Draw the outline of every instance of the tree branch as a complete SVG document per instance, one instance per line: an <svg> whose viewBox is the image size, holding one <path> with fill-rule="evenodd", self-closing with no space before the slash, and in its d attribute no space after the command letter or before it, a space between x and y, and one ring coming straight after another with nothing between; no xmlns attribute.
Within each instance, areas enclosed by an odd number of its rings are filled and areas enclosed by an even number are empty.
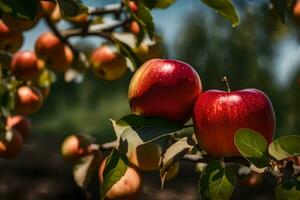
<svg viewBox="0 0 300 200"><path fill-rule="evenodd" d="M79 56L79 53L77 49L70 43L66 37L64 37L54 24L52 22L49 16L47 14L45 17L45 20L48 26L57 37L65 44L70 48L76 58L77 57Z"/></svg>

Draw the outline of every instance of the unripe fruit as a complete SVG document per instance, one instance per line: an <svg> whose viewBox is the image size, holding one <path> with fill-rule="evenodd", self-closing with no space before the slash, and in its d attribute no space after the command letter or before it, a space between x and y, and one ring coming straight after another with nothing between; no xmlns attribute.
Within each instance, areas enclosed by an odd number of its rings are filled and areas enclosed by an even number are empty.
<svg viewBox="0 0 300 200"><path fill-rule="evenodd" d="M35 87L29 86L22 86L17 89L15 104L15 109L17 113L24 115L28 115L32 113L36 112L41 108L43 99L42 95L40 91L40 90Z"/></svg>
<svg viewBox="0 0 300 200"><path fill-rule="evenodd" d="M144 42L142 42L139 46L134 49L134 51L139 59L143 63L151 59L160 58L164 57L163 56L163 52L162 39L155 35L153 39L154 43Z"/></svg>
<svg viewBox="0 0 300 200"><path fill-rule="evenodd" d="M69 135L63 142L61 148L61 153L63 157L66 161L73 162L77 161L80 158L89 154L90 153L89 148L89 147L92 143L92 140L91 140L87 137L80 135Z"/></svg>
<svg viewBox="0 0 300 200"><path fill-rule="evenodd" d="M73 54L69 47L68 47L62 42L54 34L50 32L46 32L41 35L37 40L35 44L35 50L38 56L39 57L44 60L49 67L55 71L59 72L63 72L67 70L70 66L72 64L73 58Z"/></svg>
<svg viewBox="0 0 300 200"><path fill-rule="evenodd" d="M105 197L106 200L133 200L137 199L142 187L142 178L140 172L135 168L129 165L127 169L127 170L122 178L112 186L106 194ZM103 174L105 167L106 159L104 159L101 164L99 168L99 176L100 184L103 184L104 181Z"/></svg>
<svg viewBox="0 0 300 200"><path fill-rule="evenodd" d="M19 115L15 115L17 116L12 116L7 118L7 127L11 129L13 129L19 132L24 140L26 140L31 134L31 123L29 119L27 117Z"/></svg>
<svg viewBox="0 0 300 200"><path fill-rule="evenodd" d="M94 50L92 54L90 59L91 67L97 77L101 78L105 80L114 80L118 79L123 76L123 75L126 71L127 67L125 58L123 56L107 45L104 45Z"/></svg>
<svg viewBox="0 0 300 200"><path fill-rule="evenodd" d="M61 15L60 10L58 5L57 4L54 10L51 14L50 16L50 20L54 23L56 23L60 21L62 16Z"/></svg>
<svg viewBox="0 0 300 200"><path fill-rule="evenodd" d="M10 65L9 68L12 74L13 75L19 80L27 81L30 80L35 80L39 77L40 73L41 63L36 55L33 51L19 51L14 54Z"/></svg>
<svg viewBox="0 0 300 200"><path fill-rule="evenodd" d="M22 148L23 143L22 136L16 130L12 129L11 132L11 138L8 140L6 137L6 135L2 134L0 140L0 157L3 158L8 159L12 159L16 157L20 152Z"/></svg>
<svg viewBox="0 0 300 200"><path fill-rule="evenodd" d="M191 118L194 104L202 89L201 81L196 71L189 65L181 61L164 59L152 59L141 66L135 73L130 83L129 87L128 98L132 112L138 115L145 116L153 116L162 117L172 121L184 124L186 122Z"/></svg>
<svg viewBox="0 0 300 200"><path fill-rule="evenodd" d="M170 168L167 174L166 175L164 180L167 181L171 180L172 179L178 174L179 170L179 162L177 162L173 164Z"/></svg>
<svg viewBox="0 0 300 200"><path fill-rule="evenodd" d="M0 19L0 50L8 51L13 53L20 49L23 43L23 37L22 33L18 32L14 32L10 31L10 30Z"/></svg>
<svg viewBox="0 0 300 200"><path fill-rule="evenodd" d="M161 148L159 145L153 142L151 142L139 146L132 152L130 157L129 160L129 161L143 171L149 171L158 169L161 153L162 153Z"/></svg>
<svg viewBox="0 0 300 200"><path fill-rule="evenodd" d="M140 30L140 27L138 23L136 22L138 21L132 21L130 24L130 31L134 34L139 34Z"/></svg>
<svg viewBox="0 0 300 200"><path fill-rule="evenodd" d="M4 22L9 29L14 32L22 32L33 28L37 23L39 18L37 17L33 20L25 20L17 19L8 14L3 14L2 17L3 22Z"/></svg>

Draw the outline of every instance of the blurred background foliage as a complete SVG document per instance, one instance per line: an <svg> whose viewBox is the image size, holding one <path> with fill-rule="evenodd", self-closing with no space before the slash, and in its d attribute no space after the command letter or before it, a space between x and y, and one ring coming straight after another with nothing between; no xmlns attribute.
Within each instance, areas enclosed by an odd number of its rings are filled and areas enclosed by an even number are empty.
<svg viewBox="0 0 300 200"><path fill-rule="evenodd" d="M278 19L276 15L270 8L266 1L237 1L241 17L240 25L233 29L228 21L203 6L199 9L186 10L184 16L173 26L180 27L176 29L170 24L167 28L158 23L158 30L166 39L167 50L165 55L171 55L169 58L182 60L192 65L199 73L205 90L212 89L225 89L220 79L224 74L229 77L232 90L247 88L257 88L265 92L270 98L273 103L277 119L277 125L276 136L297 133L300 129L299 117L300 113L300 97L299 62L291 63L288 56L298 50L297 31L298 27L289 19L284 26ZM34 131L38 134L58 134L65 135L73 133L86 133L94 135L102 142L115 139L109 118L116 119L130 113L127 97L127 88L132 75L129 71L122 79L114 82L110 82L97 79L92 74L87 73L82 84L64 83L62 76L52 87L50 97L46 100L42 109L38 114L31 116L34 123ZM154 12L154 17L164 20L161 16L162 11L169 14L173 11L180 12L180 6L185 2L179 1L170 8L166 10ZM82 48L96 48L95 44L86 40L81 40ZM280 51L288 43L295 42L297 48ZM174 30L172 42L164 33L170 32L169 28ZM290 68L284 69L284 65L279 66L282 61L294 66L292 71ZM191 0L191 4L200 3ZM173 12L172 15L177 15Z"/></svg>

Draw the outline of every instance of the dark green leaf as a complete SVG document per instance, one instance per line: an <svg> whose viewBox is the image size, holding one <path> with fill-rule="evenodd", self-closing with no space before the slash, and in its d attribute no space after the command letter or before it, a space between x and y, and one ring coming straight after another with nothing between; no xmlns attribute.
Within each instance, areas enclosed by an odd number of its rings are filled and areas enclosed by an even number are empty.
<svg viewBox="0 0 300 200"><path fill-rule="evenodd" d="M231 0L202 0L205 4L213 9L220 14L226 18L231 22L233 27L237 26L239 23L239 16L237 10L236 10L234 5Z"/></svg>
<svg viewBox="0 0 300 200"><path fill-rule="evenodd" d="M276 186L276 190L275 192L276 196L276 200L298 200L300 196L300 182L297 180L293 179L289 179L283 182L283 183Z"/></svg>
<svg viewBox="0 0 300 200"><path fill-rule="evenodd" d="M119 49L120 53L126 57L128 57L128 58L131 62L134 68L135 69L136 69L140 66L141 62L140 61L136 55L128 45L116 39L114 40L116 45Z"/></svg>
<svg viewBox="0 0 300 200"><path fill-rule="evenodd" d="M137 13L135 13L129 8L128 9L132 16L134 20L136 20L140 26L141 27L147 32L150 38L152 38L154 31L154 25L152 16L148 8L140 1L139 3L138 1L138 9ZM127 3L127 7L129 7L129 6Z"/></svg>
<svg viewBox="0 0 300 200"><path fill-rule="evenodd" d="M104 199L105 194L106 194L113 185L120 180L125 173L127 169L128 165L128 160L126 156L118 153L118 151L114 149L108 157L106 161L105 168L103 174L104 181L102 185L101 186L101 199Z"/></svg>
<svg viewBox="0 0 300 200"><path fill-rule="evenodd" d="M32 20L36 17L37 11L37 1L35 0L1 0L0 3L0 9L5 13L9 13L13 16L22 19L28 19Z"/></svg>
<svg viewBox="0 0 300 200"><path fill-rule="evenodd" d="M70 17L74 17L78 15L87 10L87 7L86 7L78 1L74 0L57 0L57 1L59 5L60 9L65 16Z"/></svg>
<svg viewBox="0 0 300 200"><path fill-rule="evenodd" d="M177 1L175 0L143 0L143 2L145 5L147 7L151 9L154 8L160 8L164 9L168 7L174 3L175 2Z"/></svg>
<svg viewBox="0 0 300 200"><path fill-rule="evenodd" d="M193 148L193 144L191 144L191 140L190 142L187 137L184 137L173 144L167 149L166 150L161 157L159 166L160 172L161 181L162 187L163 188L165 178L169 170L173 164L174 164L179 160L187 153Z"/></svg>
<svg viewBox="0 0 300 200"><path fill-rule="evenodd" d="M114 129L117 135L117 137L122 134L124 130L128 127L130 127L135 131L136 131L143 141L148 141L153 139L161 135L169 133L173 133L182 129L182 125L172 122L162 118L156 117L144 117L132 114L127 116L126 116L116 121L112 121Z"/></svg>
<svg viewBox="0 0 300 200"><path fill-rule="evenodd" d="M236 132L234 140L236 146L240 153L250 162L254 165L259 168L262 168L268 166L269 162L269 160L267 154L267 148L268 144L265 138L260 134L250 129L241 129Z"/></svg>
<svg viewBox="0 0 300 200"><path fill-rule="evenodd" d="M199 186L200 194L202 200L225 200L229 199L233 192L236 180L233 171L230 167L223 167L219 161L212 160L214 161L209 162L207 166L203 172L200 178Z"/></svg>
<svg viewBox="0 0 300 200"><path fill-rule="evenodd" d="M269 146L269 154L278 160L282 160L286 158L295 156L300 155L300 136L296 135L288 135L290 136L285 136L275 139Z"/></svg>

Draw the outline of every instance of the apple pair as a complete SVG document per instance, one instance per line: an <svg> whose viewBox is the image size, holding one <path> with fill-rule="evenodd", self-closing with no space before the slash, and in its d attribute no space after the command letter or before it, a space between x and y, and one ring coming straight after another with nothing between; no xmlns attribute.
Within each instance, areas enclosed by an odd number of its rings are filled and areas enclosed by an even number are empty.
<svg viewBox="0 0 300 200"><path fill-rule="evenodd" d="M210 90L203 92L200 78L195 70L188 64L175 60L152 59L141 66L134 75L130 83L128 95L130 106L133 113L144 116L156 116L165 118L178 123L184 124L193 116L195 134L200 146L210 154L214 156L221 156L225 157L234 156L241 156L234 144L234 135L236 131L242 128L247 128L252 129L264 136L266 140L270 143L273 137L275 129L275 117L272 105L268 97L262 92L256 89L248 89L237 91L228 91Z"/></svg>

